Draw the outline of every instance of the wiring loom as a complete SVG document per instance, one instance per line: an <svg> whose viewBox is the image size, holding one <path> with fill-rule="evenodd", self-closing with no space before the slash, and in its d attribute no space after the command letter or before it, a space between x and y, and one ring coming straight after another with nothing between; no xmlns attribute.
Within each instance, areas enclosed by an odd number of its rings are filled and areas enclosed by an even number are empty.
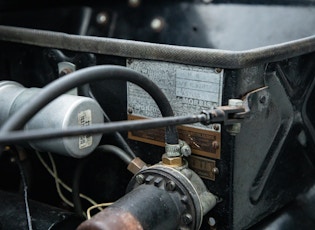
<svg viewBox="0 0 315 230"><path fill-rule="evenodd" d="M58 175L56 165L51 153L48 153L48 156L50 160L52 167L51 169L38 151L36 151L36 154L39 160L44 167L47 171L55 180L56 187L58 194L63 201L68 205L71 207L74 207L74 204L66 198L63 194L61 190L60 185L66 190L71 193L72 193L72 189L59 178ZM93 207L99 205L93 199L89 197L84 194L80 193L79 196L83 199L87 200L92 206ZM86 214L84 212L83 214L86 218ZM102 210L100 207L99 210Z"/></svg>

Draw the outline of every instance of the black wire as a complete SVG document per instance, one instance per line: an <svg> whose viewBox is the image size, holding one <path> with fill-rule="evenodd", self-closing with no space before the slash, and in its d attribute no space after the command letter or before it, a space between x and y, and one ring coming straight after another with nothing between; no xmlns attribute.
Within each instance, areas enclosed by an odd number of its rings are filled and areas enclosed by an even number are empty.
<svg viewBox="0 0 315 230"><path fill-rule="evenodd" d="M27 224L29 230L31 230L33 229L32 222L29 205L28 198L28 188L25 173L19 157L18 153L15 153L15 156L16 162L18 166L20 174L23 187L23 192L25 208Z"/></svg>
<svg viewBox="0 0 315 230"><path fill-rule="evenodd" d="M83 213L82 205L80 197L80 180L83 169L87 163L87 162L89 158L87 156L86 158L80 159L75 169L74 174L72 186L72 197L74 206L74 210L77 215L83 218L84 218Z"/></svg>
<svg viewBox="0 0 315 230"><path fill-rule="evenodd" d="M91 158L91 154L90 156L80 160L77 165L75 171L72 186L72 195L75 213L80 216L82 217L83 209L82 210L82 205L80 197L80 180L82 172L84 168ZM127 165L133 160L125 151L115 146L111 145L102 145L97 148L96 147L95 153L102 152L110 153L113 154L118 157Z"/></svg>
<svg viewBox="0 0 315 230"><path fill-rule="evenodd" d="M115 139L122 149L123 149L133 158L137 157L128 144L119 132L114 132L113 135ZM92 98L92 99L96 100L96 99L90 88L90 84L86 84L79 87L78 88L78 95L80 95ZM111 121L105 110L102 109L102 111L105 121L110 122L112 122Z"/></svg>
<svg viewBox="0 0 315 230"><path fill-rule="evenodd" d="M127 156L126 152L116 146L112 145L101 145L96 148L96 151L107 152L115 155L121 159L126 165L129 165L133 159L128 154Z"/></svg>
<svg viewBox="0 0 315 230"><path fill-rule="evenodd" d="M73 136L93 134L101 134L99 133L107 134L115 132L129 131L136 130L143 130L163 127L172 125L189 124L206 121L210 124L211 120L204 114L197 115L171 117L146 119L127 121L117 121L108 123L100 124L94 124L87 126L82 127L78 126L69 127L65 130L57 129L39 129L24 131L12 131L0 136L0 144L17 143L22 143L26 141L35 141L47 139L64 137L69 136Z"/></svg>
<svg viewBox="0 0 315 230"><path fill-rule="evenodd" d="M137 85L145 90L153 98L161 112L162 116L166 117L169 116L174 116L172 108L167 98L161 89L156 84L146 77L137 72L122 66L107 65L105 66L97 66L89 67L76 71L54 81L43 88L36 97L9 118L0 130L0 134L4 135L11 130L21 129L26 123L30 119L47 104L57 97L75 87L95 81L102 80L119 80L128 81ZM165 138L167 144L178 144L178 134L176 126L170 126L166 127Z"/></svg>

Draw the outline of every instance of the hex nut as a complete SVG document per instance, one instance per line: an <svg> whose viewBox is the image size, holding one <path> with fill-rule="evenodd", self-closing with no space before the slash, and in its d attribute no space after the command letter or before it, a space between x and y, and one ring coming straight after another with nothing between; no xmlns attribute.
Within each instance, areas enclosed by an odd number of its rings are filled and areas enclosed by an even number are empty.
<svg viewBox="0 0 315 230"><path fill-rule="evenodd" d="M167 157L166 154L163 154L162 159L162 163L165 165L172 167L178 167L183 165L183 162L182 157Z"/></svg>
<svg viewBox="0 0 315 230"><path fill-rule="evenodd" d="M128 170L134 174L135 174L141 170L145 165L146 167L146 163L142 161L139 157L137 157L133 159L129 164L127 168Z"/></svg>

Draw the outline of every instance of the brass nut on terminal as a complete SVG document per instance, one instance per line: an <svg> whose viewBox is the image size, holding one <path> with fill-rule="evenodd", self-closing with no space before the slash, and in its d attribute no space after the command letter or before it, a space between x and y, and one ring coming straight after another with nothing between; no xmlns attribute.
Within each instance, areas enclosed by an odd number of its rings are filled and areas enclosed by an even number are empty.
<svg viewBox="0 0 315 230"><path fill-rule="evenodd" d="M174 167L179 167L183 165L183 161L182 157L167 157L167 155L165 154L163 154L162 159L162 163L167 166Z"/></svg>

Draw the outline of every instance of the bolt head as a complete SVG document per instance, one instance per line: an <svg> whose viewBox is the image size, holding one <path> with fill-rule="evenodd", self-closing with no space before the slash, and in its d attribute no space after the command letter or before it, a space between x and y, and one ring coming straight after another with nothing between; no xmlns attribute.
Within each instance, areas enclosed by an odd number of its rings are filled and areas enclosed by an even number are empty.
<svg viewBox="0 0 315 230"><path fill-rule="evenodd" d="M238 134L239 132L240 134L241 128L241 124L239 123L237 123L226 127L227 132L228 132L232 135L234 136Z"/></svg>
<svg viewBox="0 0 315 230"><path fill-rule="evenodd" d="M188 146L183 146L181 149L182 156L183 154L186 158L187 157L191 155L191 148Z"/></svg>
<svg viewBox="0 0 315 230"><path fill-rule="evenodd" d="M187 225L191 223L193 219L191 215L189 214L184 214L182 217L182 221L185 222L183 223Z"/></svg>
<svg viewBox="0 0 315 230"><path fill-rule="evenodd" d="M138 174L135 179L138 184L143 184L145 179L144 175L142 174Z"/></svg>
<svg viewBox="0 0 315 230"><path fill-rule="evenodd" d="M165 188L167 191L173 191L176 187L176 186L175 182L171 181L168 181L167 183L166 181Z"/></svg>

